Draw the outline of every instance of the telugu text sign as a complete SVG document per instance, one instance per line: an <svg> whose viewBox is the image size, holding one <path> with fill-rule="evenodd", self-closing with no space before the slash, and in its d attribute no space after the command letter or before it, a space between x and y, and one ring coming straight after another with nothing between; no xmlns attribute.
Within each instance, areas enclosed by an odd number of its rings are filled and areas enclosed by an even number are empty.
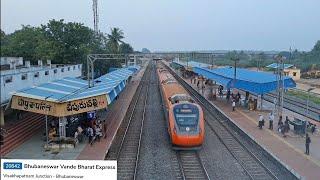
<svg viewBox="0 0 320 180"><path fill-rule="evenodd" d="M81 113L100 109L108 107L107 106L107 99L105 94L101 95L77 100L66 102L54 102L23 97L14 95L12 98L12 103L11 107L14 109L17 109L36 113L41 114L54 116L58 117L62 117Z"/></svg>
<svg viewBox="0 0 320 180"><path fill-rule="evenodd" d="M40 100L18 96L13 95L12 97L12 101L11 108L20 110L32 112L41 114L45 114L49 115L54 116L57 114L56 111L56 104L53 102L48 101Z"/></svg>

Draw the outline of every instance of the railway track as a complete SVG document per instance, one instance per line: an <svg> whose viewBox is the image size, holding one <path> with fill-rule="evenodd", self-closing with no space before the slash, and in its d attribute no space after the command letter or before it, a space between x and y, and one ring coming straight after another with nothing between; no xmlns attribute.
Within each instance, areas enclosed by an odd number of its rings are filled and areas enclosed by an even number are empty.
<svg viewBox="0 0 320 180"><path fill-rule="evenodd" d="M186 180L193 180L191 179L198 180L210 180L210 178L200 157L197 151L178 151L176 152L181 176L181 179Z"/></svg>
<svg viewBox="0 0 320 180"><path fill-rule="evenodd" d="M149 90L148 80L150 76L150 71L149 68L144 76L144 80L139 83L143 83L139 89L139 93L138 97L135 101L130 115L129 120L124 133L123 137L122 137L119 149L117 153L118 169L118 179L136 179L136 176L139 159L142 134L146 110L146 106Z"/></svg>
<svg viewBox="0 0 320 180"><path fill-rule="evenodd" d="M306 112L307 110L307 104L304 102L303 102L284 96L284 108L285 108L296 113L307 117L314 120L319 121L320 121L319 117L320 115L320 108L313 106L309 104L308 107L308 113ZM275 94L269 93L264 96L264 100L269 101L267 102L273 103L273 99L278 97Z"/></svg>
<svg viewBox="0 0 320 180"><path fill-rule="evenodd" d="M205 119L208 126L214 133L218 138L224 145L230 153L239 163L250 178L251 179L279 179L251 150L251 148L247 147L245 142L244 144L235 134L234 131L231 127L227 126L228 119L220 115L211 103L209 102L197 92L189 85L175 73L169 68L167 68L173 75L185 88L190 94L192 96L196 99L203 108L206 119ZM295 178L292 174L293 179Z"/></svg>

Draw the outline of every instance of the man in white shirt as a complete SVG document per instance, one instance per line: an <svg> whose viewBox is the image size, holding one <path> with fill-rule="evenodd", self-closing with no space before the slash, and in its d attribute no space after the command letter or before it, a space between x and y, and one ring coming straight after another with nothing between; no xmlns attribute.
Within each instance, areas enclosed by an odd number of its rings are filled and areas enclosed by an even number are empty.
<svg viewBox="0 0 320 180"><path fill-rule="evenodd" d="M232 111L235 111L235 107L236 103L235 105L235 100L233 100L232 103Z"/></svg>
<svg viewBox="0 0 320 180"><path fill-rule="evenodd" d="M269 129L272 130L273 130L273 126L274 116L272 112L270 112L269 117Z"/></svg>
<svg viewBox="0 0 320 180"><path fill-rule="evenodd" d="M261 130L264 123L264 118L262 114L259 114L259 121L258 126Z"/></svg>

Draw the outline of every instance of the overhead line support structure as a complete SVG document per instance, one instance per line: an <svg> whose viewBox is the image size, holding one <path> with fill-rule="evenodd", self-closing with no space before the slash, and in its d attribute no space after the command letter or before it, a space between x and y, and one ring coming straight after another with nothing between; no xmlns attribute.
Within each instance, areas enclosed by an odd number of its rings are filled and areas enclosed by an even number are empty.
<svg viewBox="0 0 320 180"><path fill-rule="evenodd" d="M87 75L88 85L89 87L93 87L94 85L94 64L96 60L124 60L127 67L127 65L128 59L130 55L131 54L90 54L88 55L87 56Z"/></svg>

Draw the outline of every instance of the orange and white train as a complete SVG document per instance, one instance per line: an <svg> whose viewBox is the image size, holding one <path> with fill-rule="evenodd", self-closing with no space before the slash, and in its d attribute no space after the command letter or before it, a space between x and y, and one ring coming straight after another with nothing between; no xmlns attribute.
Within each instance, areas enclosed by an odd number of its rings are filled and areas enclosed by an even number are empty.
<svg viewBox="0 0 320 180"><path fill-rule="evenodd" d="M157 71L159 79L159 83L162 97L165 107L166 118L168 122L168 130L171 140L174 149L199 149L203 143L205 130L204 127L204 120L202 108L197 104L193 100L188 93L177 81L170 73L162 64L157 63Z"/></svg>

